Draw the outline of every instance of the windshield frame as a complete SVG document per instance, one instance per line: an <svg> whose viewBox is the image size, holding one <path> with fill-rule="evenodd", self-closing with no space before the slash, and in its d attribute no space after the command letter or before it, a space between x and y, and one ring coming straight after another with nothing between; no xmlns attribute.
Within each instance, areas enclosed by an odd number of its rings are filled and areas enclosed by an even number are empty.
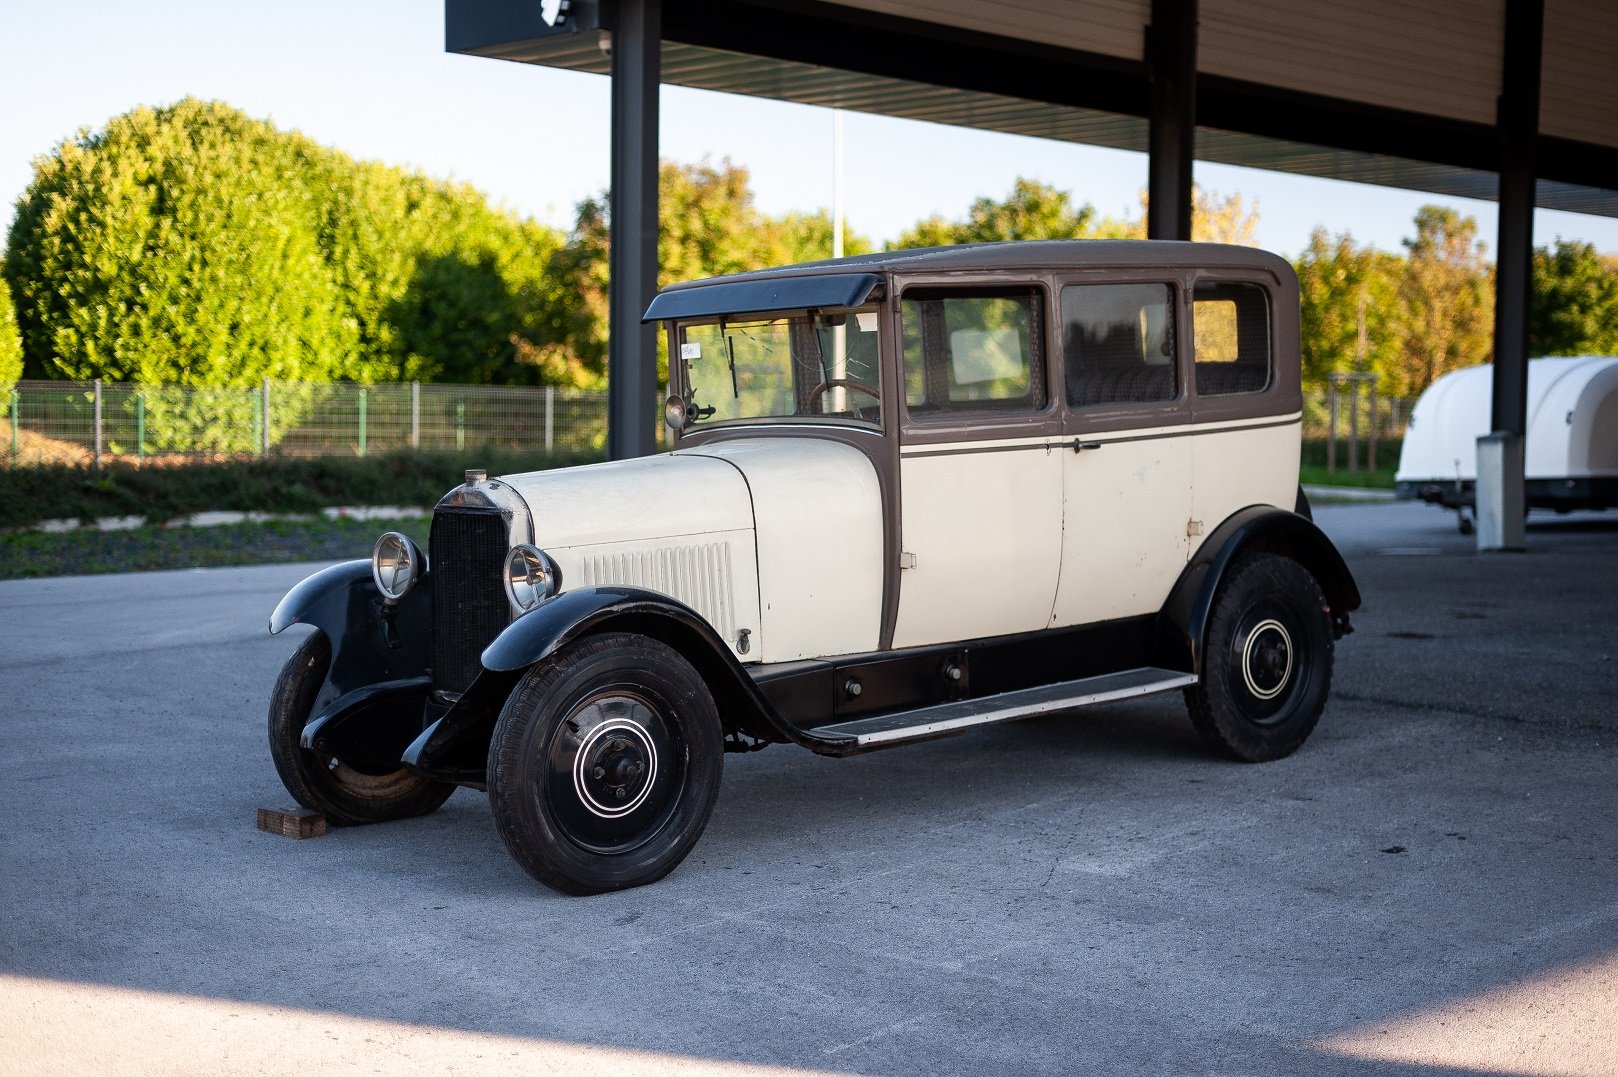
<svg viewBox="0 0 1618 1077"><path fill-rule="evenodd" d="M676 431L678 436L741 426L813 424L878 432L883 431L886 403L880 398L889 383L889 344L885 321L887 306L877 294L857 306L741 312L666 320L671 400L670 411L677 416L677 401L685 405L685 421ZM755 365L751 372L756 381L749 387L740 383L749 370L735 363L735 344L749 326L776 335L789 352L774 370ZM749 393L774 393L778 409L705 417L702 411L741 399ZM852 371L847 368L848 351L845 343L843 369L837 370L836 342L839 327L846 339L868 339L871 354ZM694 377L691 364L707 357L729 376L728 400L705 399L703 393L725 384L724 376ZM834 406L845 405L847 409L812 412L798 410L809 394ZM686 345L713 345L716 333L725 340L724 354L691 354ZM816 362L824 372L816 386L805 386L802 372ZM879 391L876 397L858 388L835 384L839 376L871 385ZM690 341L688 334L693 329L704 331L705 341ZM807 324L816 326L813 334L803 331ZM792 410L779 409L783 398Z"/></svg>

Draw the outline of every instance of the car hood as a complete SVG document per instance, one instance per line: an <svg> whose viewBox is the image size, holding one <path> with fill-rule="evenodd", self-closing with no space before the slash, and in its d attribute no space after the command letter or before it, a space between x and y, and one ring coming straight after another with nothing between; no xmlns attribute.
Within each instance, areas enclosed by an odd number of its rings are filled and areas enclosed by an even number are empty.
<svg viewBox="0 0 1618 1077"><path fill-rule="evenodd" d="M648 457L506 476L501 480L521 495L531 511L536 544L547 549L674 538L754 528L754 518L747 484L738 468L721 459L670 452Z"/></svg>

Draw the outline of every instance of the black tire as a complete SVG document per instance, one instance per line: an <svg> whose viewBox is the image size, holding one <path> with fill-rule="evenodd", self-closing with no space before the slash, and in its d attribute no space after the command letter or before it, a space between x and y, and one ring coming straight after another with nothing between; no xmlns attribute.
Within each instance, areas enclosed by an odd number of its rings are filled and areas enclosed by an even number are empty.
<svg viewBox="0 0 1618 1077"><path fill-rule="evenodd" d="M717 709L703 678L676 650L639 635L609 633L583 639L527 672L504 707L492 737L488 766L490 803L500 835L516 861L537 880L565 893L592 894L639 886L662 878L685 858L704 830L717 795L723 764L723 733Z"/></svg>
<svg viewBox="0 0 1618 1077"><path fill-rule="evenodd" d="M383 772L372 772L375 768L359 769L301 746L300 739L330 662L330 645L324 633L316 632L306 637L283 668L272 693L268 719L270 752L285 787L303 807L320 812L334 825L359 825L416 816L435 811L454 792L455 786L421 777L401 767Z"/></svg>
<svg viewBox="0 0 1618 1077"><path fill-rule="evenodd" d="M1334 641L1326 599L1313 575L1295 560L1270 553L1246 556L1233 566L1215 598L1206 631L1201 681L1185 690L1188 711L1198 733L1221 752L1241 761L1260 762L1286 757L1302 745L1316 725L1330 691Z"/></svg>

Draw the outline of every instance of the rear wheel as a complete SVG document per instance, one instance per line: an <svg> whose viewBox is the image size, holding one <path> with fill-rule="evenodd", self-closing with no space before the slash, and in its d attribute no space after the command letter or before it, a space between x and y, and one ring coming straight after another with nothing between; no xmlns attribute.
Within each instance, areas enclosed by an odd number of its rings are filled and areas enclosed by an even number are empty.
<svg viewBox="0 0 1618 1077"><path fill-rule="evenodd" d="M488 767L490 802L498 830L514 858L536 879L560 891L583 894L623 889L656 881L680 863L699 839L717 796L723 761L723 732L713 698L699 674L678 652L660 642L632 634L611 633L587 638L527 672L504 708L492 737Z"/></svg>
<svg viewBox="0 0 1618 1077"><path fill-rule="evenodd" d="M1212 745L1236 759L1253 762L1273 760L1291 754L1309 737L1324 707L1332 677L1333 641L1328 605L1314 576L1295 560L1274 554L1259 554L1237 561L1216 596L1206 630L1201 679L1184 693L1195 729Z"/></svg>
<svg viewBox="0 0 1618 1077"><path fill-rule="evenodd" d="M386 821L430 813L438 808L454 791L455 786L421 777L404 768L357 765L301 746L300 740L330 662L330 643L322 632L308 635L284 666L273 691L269 711L269 745L276 768L287 790L303 807L323 813L333 825L354 825Z"/></svg>

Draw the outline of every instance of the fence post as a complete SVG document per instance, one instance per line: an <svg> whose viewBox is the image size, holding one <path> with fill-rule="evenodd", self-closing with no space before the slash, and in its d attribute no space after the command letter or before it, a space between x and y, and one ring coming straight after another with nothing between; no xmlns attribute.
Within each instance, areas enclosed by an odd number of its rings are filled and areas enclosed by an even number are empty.
<svg viewBox="0 0 1618 1077"><path fill-rule="evenodd" d="M20 451L20 435L19 431L20 411L20 390L14 388L10 394L10 412L11 446L10 466L14 468L17 464Z"/></svg>
<svg viewBox="0 0 1618 1077"><path fill-rule="evenodd" d="M136 421L137 463L143 463L144 457L145 415L145 400L143 392L137 392L135 399L136 409Z"/></svg>
<svg viewBox="0 0 1618 1077"><path fill-rule="evenodd" d="M1328 421L1327 470L1330 475L1336 472L1338 411L1338 376L1331 373L1328 377Z"/></svg>
<svg viewBox="0 0 1618 1077"><path fill-rule="evenodd" d="M419 449L420 413L420 381L413 380L411 384L411 413L410 446L413 451Z"/></svg>
<svg viewBox="0 0 1618 1077"><path fill-rule="evenodd" d="M358 454L362 457L366 456L367 444L367 390L362 386L358 391Z"/></svg>
<svg viewBox="0 0 1618 1077"><path fill-rule="evenodd" d="M1359 416L1358 412L1359 396L1359 379L1351 375L1347 382L1349 393L1348 407L1349 415L1349 448L1348 471L1353 472L1358 469L1359 445Z"/></svg>
<svg viewBox="0 0 1618 1077"><path fill-rule="evenodd" d="M261 459L267 459L271 443L271 394L270 379L266 376L262 378L260 393L260 407L262 418L260 433L259 455Z"/></svg>
<svg viewBox="0 0 1618 1077"><path fill-rule="evenodd" d="M94 391L94 405L93 409L94 423L94 465L98 470L102 465L103 444L102 381L99 377L93 381Z"/></svg>
<svg viewBox="0 0 1618 1077"><path fill-rule="evenodd" d="M545 422L544 445L547 455L553 451L554 412L554 386L546 385L545 390Z"/></svg>
<svg viewBox="0 0 1618 1077"><path fill-rule="evenodd" d="M1373 378L1369 383L1369 420L1368 443L1368 458L1367 469L1374 472L1377 468L1377 445L1378 435L1377 406L1378 400L1376 382Z"/></svg>
<svg viewBox="0 0 1618 1077"><path fill-rule="evenodd" d="M463 398L456 401L456 447L458 452L464 449L465 435L465 402Z"/></svg>

